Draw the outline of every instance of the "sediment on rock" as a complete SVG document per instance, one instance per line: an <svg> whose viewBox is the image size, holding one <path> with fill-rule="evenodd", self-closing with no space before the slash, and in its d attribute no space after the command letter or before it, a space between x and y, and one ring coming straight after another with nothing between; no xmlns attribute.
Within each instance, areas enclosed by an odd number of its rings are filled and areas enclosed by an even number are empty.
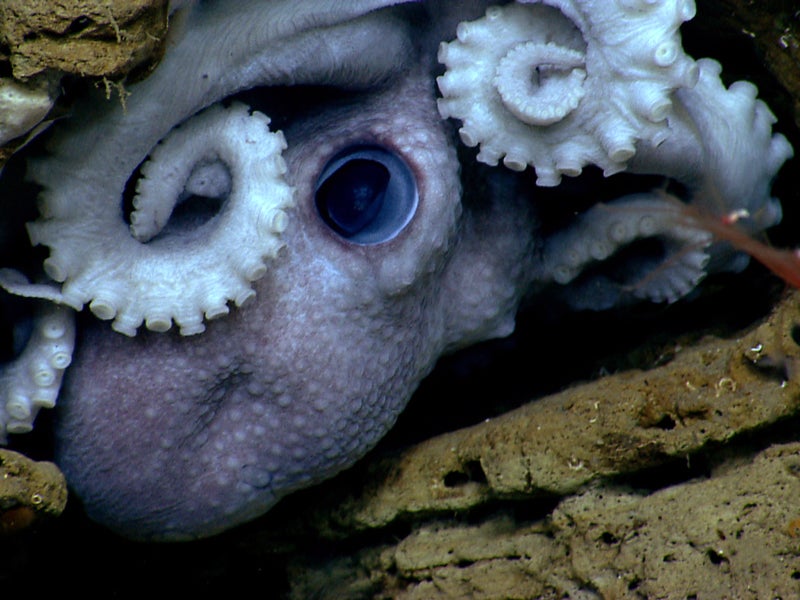
<svg viewBox="0 0 800 600"><path fill-rule="evenodd" d="M88 0L4 0L0 5L0 168L27 139L27 135L43 120L61 92L59 84L64 75L102 82L110 96L119 95L124 99L123 80L142 78L154 68L164 51L168 21L168 0L128 0L102 3Z"/></svg>
<svg viewBox="0 0 800 600"><path fill-rule="evenodd" d="M38 462L30 459L16 452L0 448L0 535L12 533L23 530L41 518L52 518L61 514L66 506L67 496L66 482L63 475L55 464L46 461Z"/></svg>

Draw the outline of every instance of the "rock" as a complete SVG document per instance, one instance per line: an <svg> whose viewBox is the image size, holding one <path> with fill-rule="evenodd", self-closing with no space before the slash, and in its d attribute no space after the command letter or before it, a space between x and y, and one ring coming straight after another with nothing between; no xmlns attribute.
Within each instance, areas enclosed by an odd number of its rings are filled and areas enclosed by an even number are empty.
<svg viewBox="0 0 800 600"><path fill-rule="evenodd" d="M26 528L35 521L45 517L50 518L58 516L63 512L67 499L66 481L54 463L44 461L37 462L10 450L0 448L0 535L18 532Z"/></svg>
<svg viewBox="0 0 800 600"><path fill-rule="evenodd" d="M394 545L361 550L356 556L341 557L296 578L292 598L392 598L410 600L457 598L494 599L521 598L712 598L724 596L736 598L792 597L797 593L800 565L797 548L800 537L800 514L795 501L800 493L800 443L772 447L736 468L722 468L707 479L665 489L649 494L617 486L597 486L562 501L547 520L525 521L507 510L494 512L477 524L453 522L420 525Z"/></svg>
<svg viewBox="0 0 800 600"><path fill-rule="evenodd" d="M551 519L556 541L562 541L570 570L563 578L596 590L601 597L666 597L677 594L683 597L711 598L723 595L734 598L757 598L792 597L800 588L800 557L798 550L800 515L796 502L800 489L800 443L775 445L745 460L734 459L713 470L709 478L666 488L650 495L617 488L595 489L565 500L555 511Z"/></svg>
<svg viewBox="0 0 800 600"><path fill-rule="evenodd" d="M14 77L23 80L49 69L81 76L117 78L159 57L162 51L167 25L167 0L129 0L110 2L98 2L90 0L5 0L0 6L0 37L9 49L8 57Z"/></svg>

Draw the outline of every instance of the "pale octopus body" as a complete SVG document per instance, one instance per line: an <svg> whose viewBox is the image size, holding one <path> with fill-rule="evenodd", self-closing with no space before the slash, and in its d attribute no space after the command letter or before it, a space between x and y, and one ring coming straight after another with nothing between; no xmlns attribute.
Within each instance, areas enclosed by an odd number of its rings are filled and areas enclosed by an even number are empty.
<svg viewBox="0 0 800 600"><path fill-rule="evenodd" d="M9 294L38 298L48 319L0 374L0 434L28 431L39 407L52 407L65 369L56 428L58 462L90 516L127 536L149 539L184 539L211 535L262 514L284 495L329 477L362 457L391 427L416 387L442 354L512 332L520 303L547 288L578 308L604 308L642 300L673 302L689 293L711 270L739 270L747 260L712 243L708 233L681 225L676 207L648 187L583 213L557 232L538 216L535 184L551 187L591 166L604 172L660 175L687 190L685 200L719 216L739 210L752 232L779 222L781 207L770 195L771 180L792 151L784 137L772 133L773 116L748 82L723 87L715 61L691 59L681 48L678 27L695 14L691 0L549 0L492 6L487 2L274 2L222 0L175 5L167 54L152 76L131 87L126 108L89 94L48 140L47 153L29 160L28 176L42 186L39 218L27 225L31 242L50 248L41 273L3 272L0 279ZM619 251L643 239L654 240L659 251L619 262ZM93 316L82 320L74 357L71 310L87 307ZM465 145L478 147L477 160L457 150L456 127Z"/></svg>

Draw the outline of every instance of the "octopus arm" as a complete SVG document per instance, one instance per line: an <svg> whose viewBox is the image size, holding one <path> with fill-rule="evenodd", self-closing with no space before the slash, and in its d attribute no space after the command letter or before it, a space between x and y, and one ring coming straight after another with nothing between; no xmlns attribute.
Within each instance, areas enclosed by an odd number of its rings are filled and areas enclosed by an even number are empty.
<svg viewBox="0 0 800 600"><path fill-rule="evenodd" d="M771 194L772 183L783 164L793 156L793 148L782 134L773 132L772 127L777 120L765 103L757 98L758 89L751 82L737 81L726 88L720 79L721 65L712 59L702 59L697 62L699 69L698 83L692 88L679 90L676 94L675 109L669 120L671 136L657 148L644 146L630 165L630 171L636 173L658 173L681 182L688 190L686 200L706 215L719 219L731 214L747 215L737 221L737 226L752 234L762 231L779 223L782 217L781 203ZM749 262L746 254L732 253L726 244L714 244L709 249L708 272L741 270Z"/></svg>
<svg viewBox="0 0 800 600"><path fill-rule="evenodd" d="M545 269L557 284L570 285L569 302L576 309L607 309L631 299L643 299L655 302L673 302L690 292L706 275L705 269L710 257L705 250L711 241L711 235L707 232L682 226L683 216L678 203L657 192L634 194L596 205L578 217L569 228L548 238L544 251ZM656 241L657 250L650 255L641 248L629 258L618 260L622 249L642 240Z"/></svg>
<svg viewBox="0 0 800 600"><path fill-rule="evenodd" d="M763 102L757 99L757 88L749 82L739 81L726 88L719 79L721 68L716 61L701 58L698 62L699 76L696 86L676 92L675 106L668 119L670 136L659 145L642 144L628 168L631 173L659 174L682 183L688 190L685 200L705 215L720 219L730 214L747 215L736 223L753 234L779 223L782 213L779 201L771 195L772 182L782 164L794 154L784 135L773 133L774 116ZM733 252L727 244L712 244L710 233L692 227L673 197L655 190L594 207L582 215L566 231L550 237L544 253L544 270L553 281L570 286L568 297L571 304L578 308L602 309L636 298L672 302L689 293L710 272L742 270L749 260L745 254ZM619 257L625 248L646 239L655 240L650 254L642 249L621 263Z"/></svg>
<svg viewBox="0 0 800 600"><path fill-rule="evenodd" d="M586 164L598 165L608 175L624 170L641 140L659 144L668 134L666 119L672 107L672 90L693 85L697 76L695 64L682 50L677 28L696 13L692 0L601 2L586 0L534 0L489 7L484 18L459 24L456 39L440 46L439 59L448 69L437 81L442 94L438 107L443 117L461 119L460 136L467 146L479 146L478 160L494 166L501 160L506 167L520 171L533 165L539 186L558 186L562 175L577 176Z"/></svg>
<svg viewBox="0 0 800 600"><path fill-rule="evenodd" d="M771 132L776 118L757 96L756 86L742 81L725 88L720 79L721 65L710 59L693 60L682 51L678 28L696 14L692 0L620 0L612 3L589 0L528 0L489 8L483 18L460 23L455 41L441 44L439 58L447 70L438 80L442 96L438 103L442 116L461 120L460 136L467 146L479 146L477 160L521 171L532 165L540 186L557 186L563 175L578 176L586 165L598 166L607 177L619 172L665 176L689 190L684 200L710 215L747 214L746 229L755 233L776 224L782 216L779 202L770 195L772 180L793 151L784 136ZM748 258L721 244L710 244L710 236L687 225L679 210L663 193L646 191L589 209L565 230L551 236L542 247L541 280L569 286L565 295L576 308L605 308L639 298L671 302L689 293L708 272L742 269Z"/></svg>
<svg viewBox="0 0 800 600"><path fill-rule="evenodd" d="M29 161L29 174L44 190L40 197L40 218L27 226L32 243L48 246L51 252L44 265L46 273L61 286L59 301L79 309L86 304L99 318L112 320L113 329L132 336L143 322L152 331L166 331L175 322L184 336L204 331L204 320L226 315L229 303L239 306L254 294L250 284L264 275L277 255L293 193L284 181L283 136L268 129L269 118L243 105L205 108L246 88L293 84L369 86L403 65L392 57L408 55L407 40L388 16L371 12L396 2L245 3L229 16L223 3L188 5L177 12L171 50L151 77L132 88L126 107L107 102L98 112L96 97L76 107L74 118L50 143L51 155ZM198 197L215 199L222 207L211 221L183 236L168 226L177 206ZM121 209L123 194L137 170L141 169L129 225ZM377 53L369 51L377 38L391 52ZM245 26L257 16L264 27ZM307 60L307 53L315 52L315 60Z"/></svg>
<svg viewBox="0 0 800 600"><path fill-rule="evenodd" d="M74 310L48 302L39 303L30 320L31 330L25 335L24 327L16 326L15 331L16 344L23 347L14 361L0 365L0 445L8 442L8 434L26 433L32 430L35 417L41 408L51 408L55 406L64 371L72 361L75 337L75 323Z"/></svg>

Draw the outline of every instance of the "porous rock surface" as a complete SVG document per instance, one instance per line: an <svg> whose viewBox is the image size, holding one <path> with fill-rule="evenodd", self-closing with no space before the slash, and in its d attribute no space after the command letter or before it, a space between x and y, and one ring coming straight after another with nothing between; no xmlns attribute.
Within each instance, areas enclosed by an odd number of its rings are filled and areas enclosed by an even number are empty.
<svg viewBox="0 0 800 600"><path fill-rule="evenodd" d="M512 511L497 511L476 524L434 522L418 526L395 545L376 547L327 563L324 572L312 570L297 578L292 597L437 599L442 598L790 598L798 594L798 525L795 501L800 490L800 443L772 447L735 468L721 468L712 478L669 488L648 495L620 487L596 486L562 501L546 521L525 521L515 517Z"/></svg>
<svg viewBox="0 0 800 600"><path fill-rule="evenodd" d="M126 74L143 62L157 56L161 50L167 24L167 0L129 0L99 3L95 0L5 0L0 6L0 37L8 49L8 59L15 79L25 79L51 69L82 76L115 77Z"/></svg>
<svg viewBox="0 0 800 600"><path fill-rule="evenodd" d="M31 128L43 118L30 104L41 105L49 94L51 103L57 99L60 79L65 75L78 78L96 79L106 85L110 97L114 90L125 96L120 83L127 78L135 79L145 75L155 66L163 51L167 25L167 0L117 0L106 2L94 0L3 0L0 4L0 97L6 88L14 86L16 94L24 98L14 106L0 98L0 134L6 121L29 123ZM0 167L25 139L21 130L20 138L7 142L0 139ZM14 112L30 111L31 116L10 115ZM25 100L26 90L30 100Z"/></svg>
<svg viewBox="0 0 800 600"><path fill-rule="evenodd" d="M42 517L56 517L63 512L67 499L67 491L65 479L54 463L43 461L34 461L16 452L0 448L0 535L18 532Z"/></svg>

